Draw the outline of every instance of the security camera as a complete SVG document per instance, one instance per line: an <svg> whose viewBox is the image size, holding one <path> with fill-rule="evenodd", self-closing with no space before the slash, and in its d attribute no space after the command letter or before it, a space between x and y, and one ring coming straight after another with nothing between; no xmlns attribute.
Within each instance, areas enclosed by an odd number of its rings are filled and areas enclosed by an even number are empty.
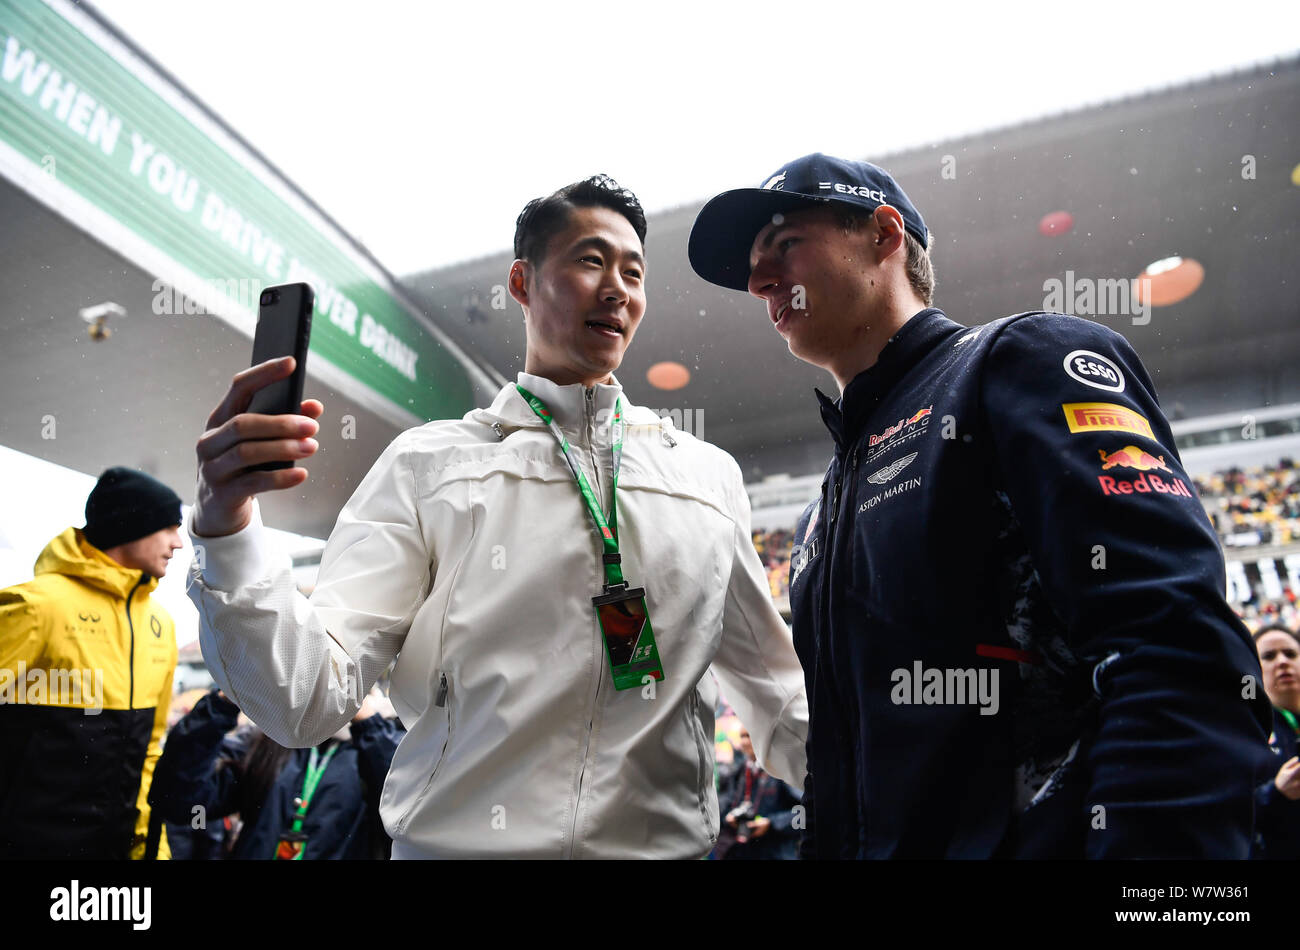
<svg viewBox="0 0 1300 950"><path fill-rule="evenodd" d="M111 335L111 330L107 324L111 316L120 320L126 318L126 312L124 308L114 302L105 302L100 304L80 310L79 314L82 320L89 324L89 332L91 339L97 342L108 339Z"/></svg>

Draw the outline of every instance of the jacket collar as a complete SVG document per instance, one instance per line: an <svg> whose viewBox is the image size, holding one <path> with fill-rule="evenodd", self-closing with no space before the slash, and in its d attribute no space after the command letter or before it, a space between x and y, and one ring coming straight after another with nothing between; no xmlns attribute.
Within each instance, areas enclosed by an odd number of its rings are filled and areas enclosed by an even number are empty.
<svg viewBox="0 0 1300 950"><path fill-rule="evenodd" d="M159 580L139 570L124 567L86 540L82 529L70 527L47 544L35 563L34 574L57 573L76 578L111 595L125 600L139 584L141 594L148 594L157 587Z"/></svg>
<svg viewBox="0 0 1300 950"><path fill-rule="evenodd" d="M885 345L876 362L851 380L839 400L833 400L819 390L815 390L820 406L822 418L840 451L852 443L875 408L917 363L947 337L965 328L951 320L938 308L929 308L919 312L909 319Z"/></svg>
<svg viewBox="0 0 1300 950"><path fill-rule="evenodd" d="M587 416L587 388L580 384L560 385L544 377L522 372L517 375L517 382L543 402L562 429L576 430L585 427ZM505 428L544 428L545 424L534 412L526 400L519 394L515 384L511 383L503 387L489 408L472 410L465 418L488 425L498 424ZM607 426L622 390L621 384L611 375L611 384L599 384L592 388L592 406L598 419Z"/></svg>

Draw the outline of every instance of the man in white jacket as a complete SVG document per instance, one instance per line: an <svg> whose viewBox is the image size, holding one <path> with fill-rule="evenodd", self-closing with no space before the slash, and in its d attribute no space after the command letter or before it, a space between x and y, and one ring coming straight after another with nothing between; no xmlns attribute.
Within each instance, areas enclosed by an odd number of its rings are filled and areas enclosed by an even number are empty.
<svg viewBox="0 0 1300 950"><path fill-rule="evenodd" d="M395 857L698 858L712 849L719 827L713 771L714 670L768 771L800 787L805 774L806 706L802 672L751 541L749 505L738 466L725 452L673 429L650 410L625 403L613 375L644 314L644 216L634 195L599 176L529 203L518 221L508 289L523 308L527 331L526 371L485 409L407 430L388 446L337 518L310 601L296 592L287 562L273 563L264 552L255 494L302 484L302 468L249 473L248 465L313 455L321 403L307 399L300 415L265 416L245 412L254 391L292 372L291 357L238 373L198 443L199 480L190 529L205 555L191 570L189 591L200 612L203 655L219 686L272 738L290 747L318 744L355 714L371 685L394 658L391 698L409 732L397 750L380 805Z"/></svg>

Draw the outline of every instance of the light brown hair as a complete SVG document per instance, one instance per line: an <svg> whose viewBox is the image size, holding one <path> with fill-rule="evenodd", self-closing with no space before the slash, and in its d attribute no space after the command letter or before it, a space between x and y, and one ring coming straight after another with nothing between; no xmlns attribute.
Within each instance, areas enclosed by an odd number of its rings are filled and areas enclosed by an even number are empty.
<svg viewBox="0 0 1300 950"><path fill-rule="evenodd" d="M932 305L936 281L932 261L929 253L911 233L904 231L904 237L907 251L906 264L906 272L910 285L916 294L928 308ZM841 203L831 203L839 227L849 233L855 233L863 228L874 212L845 205Z"/></svg>

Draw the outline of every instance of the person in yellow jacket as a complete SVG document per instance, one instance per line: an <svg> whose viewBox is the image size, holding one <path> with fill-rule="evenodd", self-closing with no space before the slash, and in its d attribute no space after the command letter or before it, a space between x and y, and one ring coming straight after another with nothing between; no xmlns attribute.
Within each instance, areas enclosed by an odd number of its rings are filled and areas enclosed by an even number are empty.
<svg viewBox="0 0 1300 950"><path fill-rule="evenodd" d="M172 617L151 597L175 550L180 548L181 498L147 474L116 466L104 471L87 501L85 529L70 527L51 541L38 558L31 581L0 590L0 859L149 859L170 857L159 815L151 824L147 795L165 729L178 653Z"/></svg>

